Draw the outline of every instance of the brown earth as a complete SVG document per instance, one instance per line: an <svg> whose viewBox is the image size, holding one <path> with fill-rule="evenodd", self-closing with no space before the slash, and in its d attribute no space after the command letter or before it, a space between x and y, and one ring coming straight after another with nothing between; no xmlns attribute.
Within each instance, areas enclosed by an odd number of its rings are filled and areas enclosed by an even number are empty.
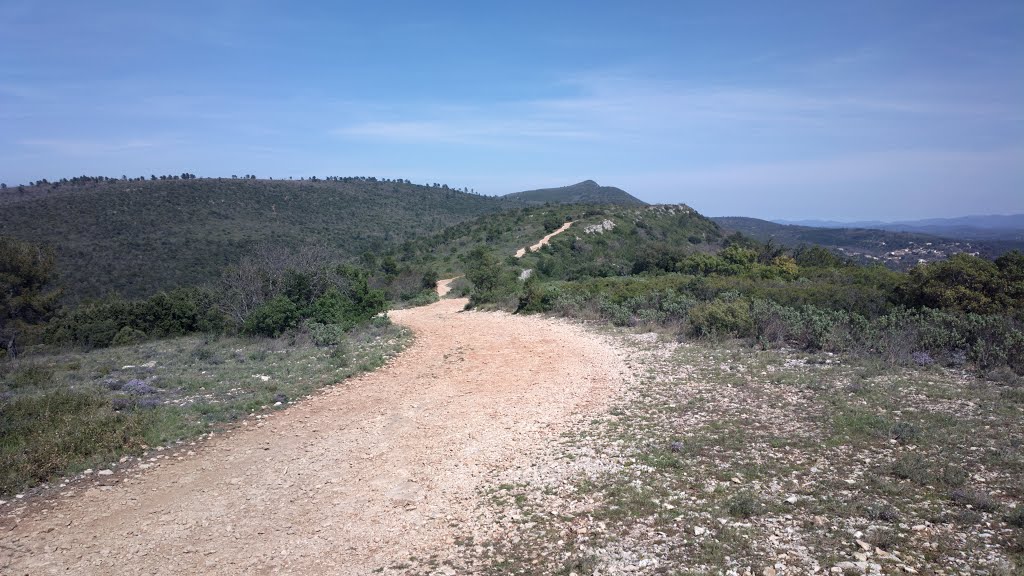
<svg viewBox="0 0 1024 576"><path fill-rule="evenodd" d="M392 320L415 331L415 343L383 369L339 384L283 412L274 413L200 445L180 459L164 458L156 467L117 473L27 508L0 529L0 574L277 574L366 574L378 569L400 573L409 557L443 559L457 551L455 537L472 525L480 489L503 470L531 465L533 455L581 418L603 409L625 376L623 360L616 346L574 325L551 319L462 311L466 299L448 299L424 307L390 312Z"/></svg>

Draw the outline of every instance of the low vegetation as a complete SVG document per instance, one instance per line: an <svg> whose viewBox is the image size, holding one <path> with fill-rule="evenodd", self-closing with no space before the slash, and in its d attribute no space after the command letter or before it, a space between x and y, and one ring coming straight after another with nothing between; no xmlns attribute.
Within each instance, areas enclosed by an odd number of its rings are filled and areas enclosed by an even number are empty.
<svg viewBox="0 0 1024 576"><path fill-rule="evenodd" d="M255 412L282 407L323 387L342 382L351 375L376 369L408 343L409 333L380 318L353 329L310 323L279 338L203 335L175 337L90 351L72 350L47 352L0 363L0 496L92 467L109 467L124 455L139 454L145 446L161 446L202 434Z"/></svg>
<svg viewBox="0 0 1024 576"><path fill-rule="evenodd" d="M203 288L181 288L130 301L116 296L60 308L53 287L53 257L48 251L6 239L0 245L0 297L0 416L0 496L93 466L108 465L124 455L138 453L144 445L157 446L195 436L217 425L274 405L282 405L356 373L374 369L403 347L409 336L388 323L386 293L370 288L366 271L333 261L330 253L318 248L263 250L222 271L219 283Z"/></svg>
<svg viewBox="0 0 1024 576"><path fill-rule="evenodd" d="M470 292L472 305L530 312L548 312L623 326L645 326L671 330L681 339L743 339L760 348L785 347L880 358L893 365L972 365L980 375L1005 367L1018 374L1024 373L1024 255L1013 250L994 260L963 254L901 273L879 265L859 266L821 247L805 246L793 250L735 235L723 236L717 226L685 207L669 207L581 209L564 217L577 219L568 233L555 237L550 245L519 260L499 257L480 248L458 257L470 282L481 285ZM527 281L519 281L520 269L532 270Z"/></svg>

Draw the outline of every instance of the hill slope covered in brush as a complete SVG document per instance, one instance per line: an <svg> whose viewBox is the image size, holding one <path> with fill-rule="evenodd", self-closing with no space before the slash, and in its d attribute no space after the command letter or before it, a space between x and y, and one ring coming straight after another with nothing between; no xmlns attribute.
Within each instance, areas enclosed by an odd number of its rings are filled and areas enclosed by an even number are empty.
<svg viewBox="0 0 1024 576"><path fill-rule="evenodd" d="M179 180L107 181L68 185L45 184L7 190L1 196L0 234L56 249L61 283L72 300L115 293L134 298L179 286L199 284L216 277L224 267L260 245L295 247L307 244L321 244L345 257L384 249L392 244L510 206L510 202L440 187L364 178L298 181L204 178Z"/></svg>
<svg viewBox="0 0 1024 576"><path fill-rule="evenodd" d="M535 204L541 204L549 202L567 204L610 204L634 206L646 205L646 203L619 188L607 186L601 186L592 180L587 180L570 186L533 190L514 193L504 196L505 199Z"/></svg>

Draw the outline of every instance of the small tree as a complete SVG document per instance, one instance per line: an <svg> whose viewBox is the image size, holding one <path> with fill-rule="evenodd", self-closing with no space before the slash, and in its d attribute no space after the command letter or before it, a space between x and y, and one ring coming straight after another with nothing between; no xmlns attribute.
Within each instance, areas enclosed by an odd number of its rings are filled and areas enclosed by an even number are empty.
<svg viewBox="0 0 1024 576"><path fill-rule="evenodd" d="M515 294L518 288L516 275L512 269L504 265L495 255L493 251L484 246L478 246L469 252L464 258L466 269L466 278L473 283L474 287L469 303L474 306L485 303L497 303Z"/></svg>
<svg viewBox="0 0 1024 576"><path fill-rule="evenodd" d="M0 237L0 348L11 357L17 356L18 340L50 319L58 306L59 291L51 287L55 274L55 257L52 251L12 239Z"/></svg>

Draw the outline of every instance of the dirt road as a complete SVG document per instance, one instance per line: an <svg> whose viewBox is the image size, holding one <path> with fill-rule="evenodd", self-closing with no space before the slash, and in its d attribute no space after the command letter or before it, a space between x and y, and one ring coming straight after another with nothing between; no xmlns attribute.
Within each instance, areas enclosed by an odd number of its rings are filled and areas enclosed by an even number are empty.
<svg viewBox="0 0 1024 576"><path fill-rule="evenodd" d="M560 228L545 236L535 244L529 247L530 251L534 251L538 250L543 246L548 244L553 237L567 230L571 227L572 223L571 221L563 224ZM521 258L526 255L527 248L521 248L516 251L515 258Z"/></svg>
<svg viewBox="0 0 1024 576"><path fill-rule="evenodd" d="M478 492L493 472L529 461L531 452L553 439L575 419L600 409L623 377L622 360L614 346L570 324L548 319L462 311L465 299L453 299L414 309L391 312L392 319L416 332L415 344L384 368L343 383L289 409L205 443L194 454L145 471L132 471L112 486L90 486L24 515L14 527L0 527L0 574L366 574L383 567L386 573L399 573L409 556L444 558L460 528L472 520Z"/></svg>

